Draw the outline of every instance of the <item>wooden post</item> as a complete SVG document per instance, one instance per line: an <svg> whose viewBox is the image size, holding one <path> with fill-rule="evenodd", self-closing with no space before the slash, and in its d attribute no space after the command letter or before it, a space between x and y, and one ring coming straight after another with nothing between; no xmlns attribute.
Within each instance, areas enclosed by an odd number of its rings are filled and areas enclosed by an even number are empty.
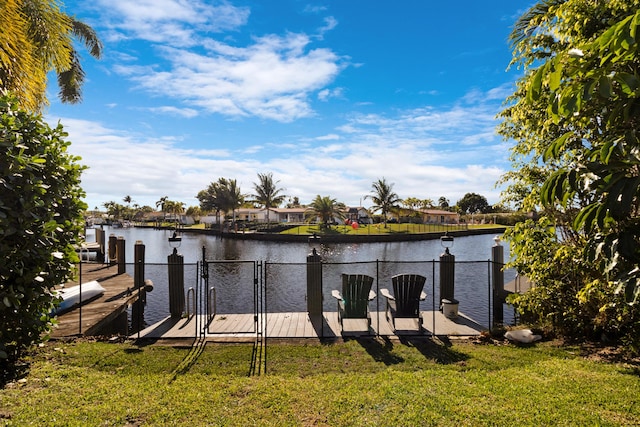
<svg viewBox="0 0 640 427"><path fill-rule="evenodd" d="M493 319L493 325L502 324L504 321L503 305L506 299L504 288L504 273L503 269L504 265L504 254L503 247L500 243L500 240L497 236L494 238L495 244L492 248L492 279Z"/></svg>
<svg viewBox="0 0 640 427"><path fill-rule="evenodd" d="M307 256L307 306L309 315L322 315L323 309L322 278L322 269L321 258L314 247L312 253Z"/></svg>
<svg viewBox="0 0 640 427"><path fill-rule="evenodd" d="M114 234L110 234L108 242L108 252L109 264L110 266L115 264L116 262L116 254L117 238Z"/></svg>
<svg viewBox="0 0 640 427"><path fill-rule="evenodd" d="M181 318L185 307L184 282L184 257L177 252L177 248L174 248L172 254L168 256L168 268L169 290L169 302L171 317L174 318Z"/></svg>
<svg viewBox="0 0 640 427"><path fill-rule="evenodd" d="M145 247L142 241L137 241L134 245L134 292L138 292L138 298L132 305L132 310L131 314L132 318L132 328L135 332L141 330L144 322L144 306L146 303L146 292L144 287Z"/></svg>
<svg viewBox="0 0 640 427"><path fill-rule="evenodd" d="M125 248L125 240L123 236L118 236L116 243L116 260L118 269L117 274L122 274L126 273Z"/></svg>
<svg viewBox="0 0 640 427"><path fill-rule="evenodd" d="M440 303L444 299L451 301L455 300L454 296L455 278L455 256L449 252L449 248L445 248L445 252L441 254L439 268L440 266Z"/></svg>
<svg viewBox="0 0 640 427"><path fill-rule="evenodd" d="M95 229L95 241L99 244L99 248L96 257L96 261L100 263L104 263L105 259L105 233L104 229L100 228L99 229Z"/></svg>
<svg viewBox="0 0 640 427"><path fill-rule="evenodd" d="M134 287L137 288L143 287L144 282L145 270L145 246L142 241L136 241L134 248Z"/></svg>

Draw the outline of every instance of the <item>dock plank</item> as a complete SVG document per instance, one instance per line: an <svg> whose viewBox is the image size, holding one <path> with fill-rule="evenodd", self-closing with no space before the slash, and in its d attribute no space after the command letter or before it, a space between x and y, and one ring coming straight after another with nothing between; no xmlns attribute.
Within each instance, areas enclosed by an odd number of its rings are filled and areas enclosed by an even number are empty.
<svg viewBox="0 0 640 427"><path fill-rule="evenodd" d="M407 330L394 331L391 325L387 320L384 312L373 312L371 327L369 331L359 323L358 328L342 331L338 319L337 312L326 312L314 322L306 312L290 312L268 313L264 316L266 324L266 337L271 338L296 339L301 338L327 338L345 336L355 336L376 335L392 337L410 334L428 336L432 335L451 336L476 336L487 329L461 312L457 319L448 319L440 311L426 311L421 313L423 318L423 331L409 329L415 325L405 325ZM253 314L226 314L214 319L206 335L207 339L242 339L251 340L256 338ZM165 320L140 332L140 338L185 338L194 337L195 329L192 322L190 327L186 327L184 321L178 322L173 326L168 327ZM261 319L259 326L263 323Z"/></svg>
<svg viewBox="0 0 640 427"><path fill-rule="evenodd" d="M66 283L65 287L78 286L80 278L83 284L95 280L106 290L104 294L79 307L75 307L68 311L56 316L58 323L51 332L51 337L56 338L78 335L92 335L100 333L101 329L113 321L125 311L138 297L138 293L134 288L134 279L127 274L117 274L117 267L99 263L81 263L79 267L79 276L77 281Z"/></svg>

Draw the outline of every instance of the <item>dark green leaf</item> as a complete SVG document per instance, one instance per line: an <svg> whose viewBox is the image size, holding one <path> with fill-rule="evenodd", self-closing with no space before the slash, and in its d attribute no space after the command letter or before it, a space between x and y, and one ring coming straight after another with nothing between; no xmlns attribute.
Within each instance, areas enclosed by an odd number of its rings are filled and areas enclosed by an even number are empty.
<svg viewBox="0 0 640 427"><path fill-rule="evenodd" d="M610 157L615 147L613 141L609 140L603 144L603 145L600 150L600 158L601 162L606 163L608 163Z"/></svg>
<svg viewBox="0 0 640 427"><path fill-rule="evenodd" d="M573 135L573 132L567 132L552 142L545 150L543 154L543 161L547 162L551 159L557 158L558 154L564 146L567 139Z"/></svg>
<svg viewBox="0 0 640 427"><path fill-rule="evenodd" d="M606 98L610 98L612 95L611 83L610 78L606 76L602 76L599 80L598 85L598 92L602 97Z"/></svg>
<svg viewBox="0 0 640 427"><path fill-rule="evenodd" d="M627 73L622 72L615 75L615 79L621 86L622 91L628 95L629 95L636 91L639 86L639 82L635 75Z"/></svg>
<svg viewBox="0 0 640 427"><path fill-rule="evenodd" d="M543 66L537 69L534 73L527 95L528 100L532 103L538 100L540 96L542 89L542 85L543 75L547 67Z"/></svg>

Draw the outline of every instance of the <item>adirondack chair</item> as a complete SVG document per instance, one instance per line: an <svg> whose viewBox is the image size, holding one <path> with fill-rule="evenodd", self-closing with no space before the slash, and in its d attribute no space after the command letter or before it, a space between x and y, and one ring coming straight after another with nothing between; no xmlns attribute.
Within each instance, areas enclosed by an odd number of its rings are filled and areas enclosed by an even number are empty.
<svg viewBox="0 0 640 427"><path fill-rule="evenodd" d="M342 328L344 319L367 319L369 327L371 323L371 318L368 304L376 295L372 289L373 277L367 275L357 274L350 275L346 274L342 274L342 291L332 290L332 296L337 299L338 309L338 317Z"/></svg>
<svg viewBox="0 0 640 427"><path fill-rule="evenodd" d="M380 292L386 299L386 317L392 324L395 331L396 327L395 319L416 319L418 323L418 329L422 330L422 318L420 314L419 302L426 299L426 294L422 291L426 281L426 277L414 274L401 274L392 277L393 295L386 289L381 289Z"/></svg>

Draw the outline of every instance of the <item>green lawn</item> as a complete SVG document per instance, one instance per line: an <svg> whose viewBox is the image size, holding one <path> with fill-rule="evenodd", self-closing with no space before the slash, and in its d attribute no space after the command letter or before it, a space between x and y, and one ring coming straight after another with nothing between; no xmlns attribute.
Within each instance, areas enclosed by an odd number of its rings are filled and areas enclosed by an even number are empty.
<svg viewBox="0 0 640 427"><path fill-rule="evenodd" d="M640 425L640 379L637 365L605 362L583 357L578 347L561 347L547 342L530 347L476 344L464 342L447 345L421 341L385 341L380 338L327 344L270 344L267 353L267 374L253 363L253 346L245 344L211 344L199 349L84 342L72 343L49 343L30 358L31 368L27 378L6 385L0 392L0 424L14 425L79 426L167 425L284 426L324 425L331 426L401 426L450 425L454 426Z"/></svg>
<svg viewBox="0 0 640 427"><path fill-rule="evenodd" d="M318 233L319 234L337 234L360 235L393 234L441 233L449 231L456 231L465 229L463 225L425 224L414 224L405 223L401 224L381 224L359 225L356 229L349 225L338 225L332 226L328 229L322 229L320 225L306 225L294 227L281 233L288 234L302 235ZM482 225L469 225L467 229L504 228L504 226L488 224Z"/></svg>
<svg viewBox="0 0 640 427"><path fill-rule="evenodd" d="M485 224L476 224L464 226L464 224L453 225L439 224L411 224L407 223L399 224L391 223L386 225L382 224L360 225L356 228L349 225L334 225L327 229L324 229L318 224L296 226L281 232L280 234L309 235L316 233L320 235L331 234L337 235L341 234L356 235L403 234L434 233L442 233L467 229L488 229L495 228L502 229L506 226L501 225ZM205 229L205 224L194 224L183 228L196 229ZM171 224L163 224L169 226Z"/></svg>

